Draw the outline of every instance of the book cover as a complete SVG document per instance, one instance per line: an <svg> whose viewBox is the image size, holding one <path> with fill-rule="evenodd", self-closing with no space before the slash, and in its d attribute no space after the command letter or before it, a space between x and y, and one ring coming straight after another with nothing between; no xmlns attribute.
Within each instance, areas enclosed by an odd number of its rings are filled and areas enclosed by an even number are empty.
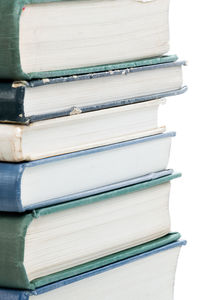
<svg viewBox="0 0 200 300"><path fill-rule="evenodd" d="M42 72L24 73L21 66L20 47L19 37L20 31L20 19L23 12L24 7L29 5L29 4L33 5L50 3L54 2L62 3L64 0L22 0L10 0L4 1L0 0L0 5L1 18L0 41L1 46L0 53L0 78L5 79L15 79L19 80L26 79L52 77L57 77L75 74L81 74L91 72L102 71L109 68L110 70L113 66L101 66L89 68L79 68L67 70L61 70ZM162 49L161 54L165 52L168 46L167 41L165 46L165 51ZM133 63L127 64L121 64L122 67L125 68ZM155 4L149 3L144 5L150 7ZM136 5L134 0L132 7L133 6L137 8L138 2ZM164 59L157 58L157 62L161 61ZM165 5L168 9L168 1L166 1ZM167 20L165 23L165 27L169 28L168 27ZM137 66L139 62L137 62L132 65ZM166 40L168 39L168 35L166 32ZM142 63L142 65L145 65L145 59ZM138 4L143 7L143 4ZM141 61L139 63L141 66ZM153 55L149 55L150 57Z"/></svg>
<svg viewBox="0 0 200 300"><path fill-rule="evenodd" d="M187 241L180 241L180 233L171 233L159 239L128 249L111 255L110 255L82 265L66 271L61 277L60 274L55 274L52 282L48 277L42 278L28 286L29 292L26 288L19 290L9 289L9 286L6 288L1 287L0 292L0 296L2 300L7 299L11 299L10 297L15 300L28 300L30 295L39 295L58 288L72 283L98 274L124 265L128 263L133 262L139 259L164 251L185 245Z"/></svg>
<svg viewBox="0 0 200 300"><path fill-rule="evenodd" d="M98 67L92 69L88 68L85 72L82 70L80 75L72 75L53 78L38 79L27 81L4 81L0 82L0 122L7 122L23 124L27 124L38 121L58 117L71 115L74 111L81 113L97 110L141 102L165 97L178 95L184 93L187 89L186 85L176 90L172 90L165 92L161 92L148 95L119 100L106 102L102 98L102 103L90 105L78 105L75 103L71 108L56 110L50 113L49 112L40 114L26 115L25 110L25 94L27 88L32 89L43 86L46 86L54 84L66 83L91 79L114 76L118 75L157 69L164 68L169 68L184 65L185 61L176 61L176 56L166 56L159 59L148 59L143 61L124 63Z"/></svg>
<svg viewBox="0 0 200 300"><path fill-rule="evenodd" d="M111 182L111 173L113 170L113 164L114 154L111 161L109 158L109 160L103 170L103 171L107 170L109 174L105 184L101 184L99 173L98 155L110 156L111 151L115 150L117 156L114 158L118 160L121 157L121 162L117 164L121 170L132 162L127 160L128 153L132 154L134 149L132 147L139 145L146 146L148 152L148 144L152 141L159 142L170 143L171 137L175 136L175 133L171 133L159 134L152 136L110 145L62 155L47 158L29 162L15 163L10 163L0 162L0 175L1 179L0 184L0 198L1 211L16 211L20 212L38 207L69 201L114 189L122 187L135 181L135 178L140 177L149 173L160 174L158 173L154 173L164 170L168 161L169 155L170 145L167 145L167 149L161 150L164 152L164 156L160 156L159 162L156 156L156 166L152 165L146 168L147 172L140 170L141 174L134 176L135 170L130 170L129 180L127 182L127 170L126 173L126 179L122 179L125 177L118 177L122 180L116 180L114 176ZM68 178L68 185L74 184L73 181L77 183L80 179L82 184L86 170L91 173L88 179L91 183L93 174L96 176L95 187L86 181L80 192L80 186L78 191L66 192L58 197L48 198L42 196L41 201L36 201L30 200L28 205L22 205L22 179L26 171L31 172L31 171L35 172L38 168L38 177L40 174L40 168L44 166L45 170L49 165L49 169L48 173L43 174L38 184L40 185L40 192L42 188L41 183L45 181L44 190L45 191L45 186L49 184L49 179L46 183L47 178L46 176L51 173L59 178L62 167L66 164L62 178L66 187L66 178ZM121 151L125 151L127 148L126 155L122 157L120 156ZM53 194L55 195L55 187L54 183L55 178L52 183ZM60 166L56 170L56 174L54 169L57 162ZM95 159L95 164L92 159L93 155L98 156ZM147 158L147 153L143 151L145 156L141 158L143 159ZM152 175L146 177L146 179L152 179ZM156 142L154 147L159 150ZM75 158L78 158L78 164L76 164ZM35 180L33 188L37 186ZM83 168L81 164L81 160L85 167ZM71 172L71 176L69 177L70 172ZM81 172L80 176L77 175ZM159 177L161 175L155 175ZM138 151L140 151L137 146Z"/></svg>
<svg viewBox="0 0 200 300"><path fill-rule="evenodd" d="M55 212L57 210L65 208L61 207L52 207L51 212L45 210L45 209L27 214L22 216L18 215L9 216L5 214L1 214L0 222L2 230L0 234L1 236L1 241L2 245L0 249L0 262L1 266L0 273L0 283L1 287L9 288L26 289L34 290L34 289L60 280L65 279L82 274L82 273L90 271L117 261L117 260L121 260L131 256L143 253L151 249L154 249L163 244L169 243L169 241L180 238L180 235L170 235L152 241L120 252L116 255L114 254L103 257L96 260L79 265L72 268L35 279L30 282L27 275L23 262L25 239L27 229L33 219L40 216Z"/></svg>

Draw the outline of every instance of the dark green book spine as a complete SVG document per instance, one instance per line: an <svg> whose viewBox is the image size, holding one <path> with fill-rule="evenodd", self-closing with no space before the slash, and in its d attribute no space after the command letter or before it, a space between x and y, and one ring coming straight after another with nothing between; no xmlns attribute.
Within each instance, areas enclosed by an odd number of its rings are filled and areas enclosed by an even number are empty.
<svg viewBox="0 0 200 300"><path fill-rule="evenodd" d="M0 120L4 122L6 122L23 123L21 124L27 123L27 119L25 118L24 111L24 104L25 86L21 85L19 86L15 86L13 82L0 82Z"/></svg>
<svg viewBox="0 0 200 300"><path fill-rule="evenodd" d="M33 218L32 214L21 215L19 214L11 214L1 213L0 216L0 286L3 288L31 289L34 287L29 283L23 263L24 259L24 253L25 237L27 229Z"/></svg>
<svg viewBox="0 0 200 300"><path fill-rule="evenodd" d="M0 18L1 22L0 31L0 78L5 79L9 79L23 77L25 79L26 75L22 73L20 61L19 44L19 20L23 7L25 1L13 0L5 0L7 1L0 0Z"/></svg>
<svg viewBox="0 0 200 300"><path fill-rule="evenodd" d="M0 30L0 79L14 79L18 80L23 79L31 79L31 74L30 76L22 71L20 58L19 41L19 22L24 6L30 4L39 3L56 2L67 1L65 0L5 0L0 0L0 19L1 23Z"/></svg>

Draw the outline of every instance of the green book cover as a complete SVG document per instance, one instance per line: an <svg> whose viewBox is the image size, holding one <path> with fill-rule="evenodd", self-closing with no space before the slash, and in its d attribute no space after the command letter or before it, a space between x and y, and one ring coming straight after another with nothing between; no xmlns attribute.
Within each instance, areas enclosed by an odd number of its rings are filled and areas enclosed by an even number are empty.
<svg viewBox="0 0 200 300"><path fill-rule="evenodd" d="M150 64L156 64L170 62L174 61L178 58L175 56L170 56L156 57L149 60L146 59L108 64L104 65L96 65L85 67L78 68L74 68L50 70L40 72L39 70L36 72L27 73L22 70L21 62L20 47L20 19L22 15L24 7L30 4L42 4L46 3L59 2L63 2L67 0L0 0L0 17L1 21L0 32L0 79L23 80L28 80L36 78L56 77L77 74L81 74L93 72L98 72L115 69L120 69L133 67L144 66ZM154 55L146 55L146 57L151 57ZM149 4L145 4L145 6L152 5L150 2ZM161 51L160 55L167 51ZM142 10L144 6L141 2L142 8ZM136 5L135 2L131 5ZM156 39L156 33L154 33L155 37ZM153 56L157 56L156 54Z"/></svg>
<svg viewBox="0 0 200 300"><path fill-rule="evenodd" d="M99 203L103 203L102 201L108 200L120 196L126 196L128 194L145 190L150 191L148 189L168 182L169 181L180 176L180 174L174 174L158 179L130 186L113 191L103 193L99 195L92 196L70 202L39 209L29 212L21 214L17 213L1 213L0 216L0 269L0 286L6 288L32 289L63 279L86 272L122 259L148 251L156 248L178 239L180 235L169 235L165 238L162 238L145 244L121 251L116 254L109 253L109 255L100 258L94 259L92 261L77 265L67 269L34 279L29 281L24 262L26 237L28 229L32 222L42 217L46 218L50 215L72 209L79 209L84 205L83 209L87 210L88 209L87 205ZM122 202L124 198L120 198ZM51 230L49 233L51 237ZM37 234L35 236L37 239Z"/></svg>

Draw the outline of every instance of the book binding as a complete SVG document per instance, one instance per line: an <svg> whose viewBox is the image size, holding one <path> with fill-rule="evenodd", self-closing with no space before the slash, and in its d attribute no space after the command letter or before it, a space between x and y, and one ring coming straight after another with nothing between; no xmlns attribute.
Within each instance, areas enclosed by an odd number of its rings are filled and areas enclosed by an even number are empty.
<svg viewBox="0 0 200 300"><path fill-rule="evenodd" d="M39 279L38 278L39 282L35 281L35 284L29 285L27 290L13 290L15 289L10 290L8 285L8 289L5 287L0 289L0 296L2 300L6 299L11 299L10 297L12 296L14 300L26 300L30 298L28 297L34 295L36 296L61 287L86 278L102 273L135 261L164 251L185 245L187 241L179 241L180 235L179 233L171 233L156 240L135 247L101 258L96 260L74 268L70 270L67 277L66 273L64 279L57 279L60 277L55 275L54 279L52 283L48 283L48 276L43 279ZM68 275L71 273L71 276Z"/></svg>
<svg viewBox="0 0 200 300"><path fill-rule="evenodd" d="M130 73L162 68L167 68L184 65L185 61L170 62L174 58L170 56L168 58L169 62L164 62L165 60L161 63L156 63L157 59L147 60L145 65L136 67L129 67L130 63L122 64L127 69L117 69L118 64L114 64L110 70L101 72L97 72L72 76L68 76L56 78L52 78L27 81L11 82L0 82L0 122L27 124L34 122L53 118L71 115L74 111L82 113L125 105L158 99L182 94L187 91L187 86L183 86L182 88L165 92L161 92L153 94L114 101L104 102L97 104L81 106L73 106L67 109L43 114L26 116L24 108L24 100L26 88L34 88L51 84L65 83L75 81L85 80L119 75L123 74L124 75ZM132 62L133 65L136 62Z"/></svg>

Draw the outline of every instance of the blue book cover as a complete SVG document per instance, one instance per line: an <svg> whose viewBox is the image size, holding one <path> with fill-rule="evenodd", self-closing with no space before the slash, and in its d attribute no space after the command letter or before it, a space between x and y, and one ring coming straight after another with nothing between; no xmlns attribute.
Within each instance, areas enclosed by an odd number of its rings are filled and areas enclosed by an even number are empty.
<svg viewBox="0 0 200 300"><path fill-rule="evenodd" d="M162 171L166 169L169 157L171 138L176 135L172 131L171 133L159 134L152 136L128 141L77 152L24 163L0 163L0 175L1 179L0 184L0 211L6 211L21 212L40 207L74 200L115 189L171 174L171 171ZM141 159L144 164L137 164ZM49 195L50 191L54 195ZM47 196L43 193L47 192ZM61 188L63 191L61 195Z"/></svg>

